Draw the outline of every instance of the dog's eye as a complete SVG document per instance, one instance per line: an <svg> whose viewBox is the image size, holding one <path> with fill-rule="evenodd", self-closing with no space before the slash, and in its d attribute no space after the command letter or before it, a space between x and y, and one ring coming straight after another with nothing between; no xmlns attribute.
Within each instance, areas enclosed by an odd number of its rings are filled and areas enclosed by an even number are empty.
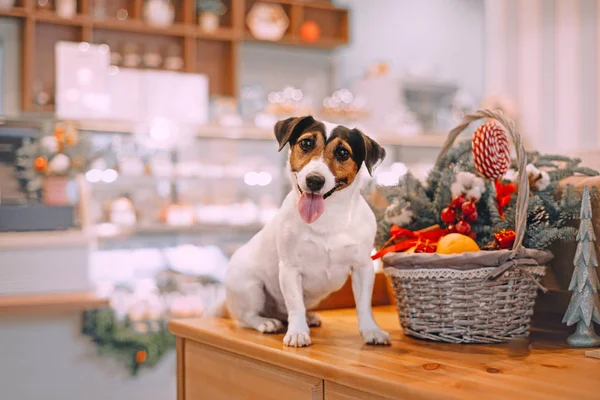
<svg viewBox="0 0 600 400"><path fill-rule="evenodd" d="M349 158L350 154L348 150L343 147L338 147L335 151L335 155L338 160L343 161L347 160Z"/></svg>
<svg viewBox="0 0 600 400"><path fill-rule="evenodd" d="M307 151L311 150L314 146L314 139L310 138L305 138L300 141L299 144L302 150Z"/></svg>

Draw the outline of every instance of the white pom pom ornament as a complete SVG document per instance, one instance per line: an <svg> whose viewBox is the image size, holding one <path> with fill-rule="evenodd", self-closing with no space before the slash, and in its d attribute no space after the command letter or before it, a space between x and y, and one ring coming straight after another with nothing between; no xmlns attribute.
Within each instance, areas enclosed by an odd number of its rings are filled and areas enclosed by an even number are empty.
<svg viewBox="0 0 600 400"><path fill-rule="evenodd" d="M69 157L62 153L59 153L52 158L48 165L50 171L55 174L61 175L66 174L71 165L71 161Z"/></svg>
<svg viewBox="0 0 600 400"><path fill-rule="evenodd" d="M483 176L490 179L499 179L508 171L511 162L510 155L510 150L507 136L502 126L494 121L489 121L478 127L474 133L472 141L472 148L475 166L478 172Z"/></svg>

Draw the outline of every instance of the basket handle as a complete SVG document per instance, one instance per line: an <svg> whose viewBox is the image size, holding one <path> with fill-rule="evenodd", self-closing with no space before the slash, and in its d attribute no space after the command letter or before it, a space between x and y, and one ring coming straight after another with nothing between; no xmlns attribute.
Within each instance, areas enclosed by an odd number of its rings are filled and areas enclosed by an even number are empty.
<svg viewBox="0 0 600 400"><path fill-rule="evenodd" d="M484 109L465 115L460 124L451 130L443 145L434 166L439 167L442 159L453 145L457 137L466 129L469 124L480 119L489 118L495 119L506 129L510 136L516 149L518 174L518 187L515 219L516 223L516 237L512 249L511 258L515 256L522 245L527 223L527 212L529 197L529 182L526 170L527 157L520 135L517 131L514 122L504 116L501 112Z"/></svg>

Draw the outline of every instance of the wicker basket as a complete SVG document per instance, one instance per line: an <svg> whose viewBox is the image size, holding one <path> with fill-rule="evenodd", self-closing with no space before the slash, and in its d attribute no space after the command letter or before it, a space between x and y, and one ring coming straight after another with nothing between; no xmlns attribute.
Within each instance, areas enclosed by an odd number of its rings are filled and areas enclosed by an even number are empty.
<svg viewBox="0 0 600 400"><path fill-rule="evenodd" d="M525 151L513 123L498 113L487 110L481 110L464 118L460 125L451 131L435 164L439 166L442 158L462 131L472 122L484 118L494 118L504 126L515 144L519 174L519 186L516 211L516 237L512 250L484 251L453 255L418 253L390 253L383 256L384 270L391 280L397 300L397 307L401 324L406 334L420 338L453 343L499 343L528 335L540 278L545 274L545 264L553 258L550 252L522 248L522 243L526 227L529 184L525 169L526 161Z"/></svg>

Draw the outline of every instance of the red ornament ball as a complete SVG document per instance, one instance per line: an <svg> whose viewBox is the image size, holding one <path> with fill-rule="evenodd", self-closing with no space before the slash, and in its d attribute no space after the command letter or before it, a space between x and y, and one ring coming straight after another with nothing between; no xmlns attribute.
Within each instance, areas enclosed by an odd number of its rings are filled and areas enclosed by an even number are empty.
<svg viewBox="0 0 600 400"><path fill-rule="evenodd" d="M319 26L316 22L308 20L303 23L300 28L300 36L303 41L307 43L314 43L318 41L320 37L320 30Z"/></svg>
<svg viewBox="0 0 600 400"><path fill-rule="evenodd" d="M466 202L465 196L461 195L454 198L451 203L451 207L455 209L461 209L462 205Z"/></svg>
<svg viewBox="0 0 600 400"><path fill-rule="evenodd" d="M471 230L471 228L470 224L464 221L459 221L456 225L456 232L464 235L468 234Z"/></svg>
<svg viewBox="0 0 600 400"><path fill-rule="evenodd" d="M508 140L506 133L501 125L494 121L489 121L477 128L473 135L472 144L472 149L476 170L483 176L490 179L498 179L505 175L511 165L510 150Z"/></svg>
<svg viewBox="0 0 600 400"><path fill-rule="evenodd" d="M448 207L443 209L441 213L441 217L442 221L448 224L455 222L456 216L456 214L454 210Z"/></svg>
<svg viewBox="0 0 600 400"><path fill-rule="evenodd" d="M461 207L462 212L465 216L465 217L477 212L477 208L474 202L472 201L468 201L464 203L463 203Z"/></svg>
<svg viewBox="0 0 600 400"><path fill-rule="evenodd" d="M475 222L478 218L478 213L476 212L474 212L468 215L465 215L465 220L468 222Z"/></svg>

